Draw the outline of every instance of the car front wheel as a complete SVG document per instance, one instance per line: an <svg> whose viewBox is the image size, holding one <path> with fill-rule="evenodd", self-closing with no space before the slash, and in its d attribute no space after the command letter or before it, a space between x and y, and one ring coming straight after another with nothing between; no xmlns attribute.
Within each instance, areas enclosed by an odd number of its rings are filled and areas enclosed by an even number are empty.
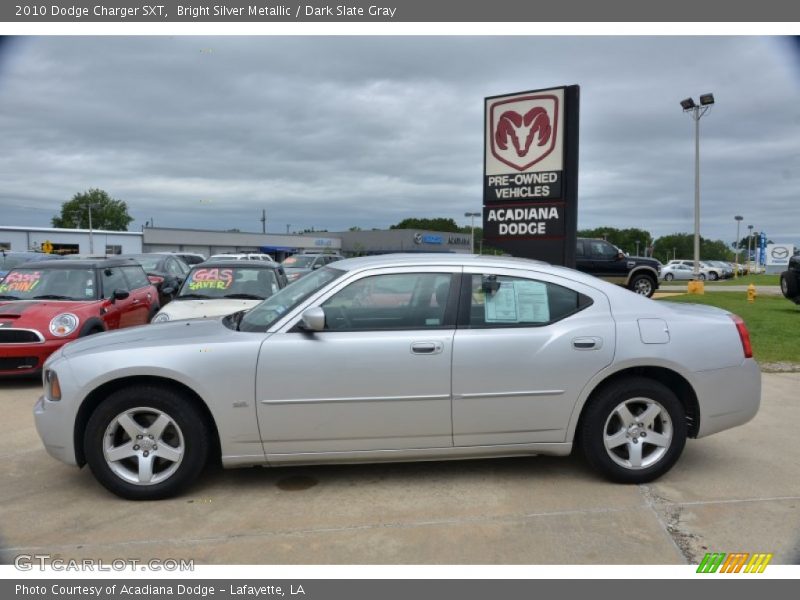
<svg viewBox="0 0 800 600"><path fill-rule="evenodd" d="M664 275L664 280L667 281L671 281L674 279L674 275L672 273L668 273Z"/></svg>
<svg viewBox="0 0 800 600"><path fill-rule="evenodd" d="M91 471L104 487L121 497L134 500L153 500L175 495L195 480L206 464L210 442L208 428L199 412L185 397L173 390L147 385L138 385L116 391L100 404L89 419L84 436L84 452Z"/></svg>
<svg viewBox="0 0 800 600"><path fill-rule="evenodd" d="M687 431L684 408L672 391L661 383L645 378L636 377L618 381L606 387L590 401L582 420L578 441L588 463L612 481L623 483L644 483L654 480L668 471L679 458L686 441Z"/></svg>
<svg viewBox="0 0 800 600"><path fill-rule="evenodd" d="M786 271L780 274L780 283L781 291L785 298L786 298L800 304L800 290L798 284L798 277L794 271Z"/></svg>

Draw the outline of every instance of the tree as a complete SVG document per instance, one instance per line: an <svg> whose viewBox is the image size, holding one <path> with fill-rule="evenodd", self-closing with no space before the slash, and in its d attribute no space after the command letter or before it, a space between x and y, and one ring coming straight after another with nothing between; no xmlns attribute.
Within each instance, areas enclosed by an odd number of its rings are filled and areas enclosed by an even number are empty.
<svg viewBox="0 0 800 600"><path fill-rule="evenodd" d="M390 229L420 229L434 231L457 233L462 231L452 218L435 218L431 219L423 218L408 218L395 225L390 226Z"/></svg>
<svg viewBox="0 0 800 600"><path fill-rule="evenodd" d="M90 210L91 212L91 228L115 231L127 231L128 226L134 219L128 213L127 205L124 201L111 198L107 192L94 188L82 193L75 194L72 199L62 204L60 216L54 216L51 220L53 227L90 229Z"/></svg>
<svg viewBox="0 0 800 600"><path fill-rule="evenodd" d="M638 254L645 255L647 248L651 246L653 237L648 231L636 228L620 229L609 227L598 227L600 228L580 230L576 233L578 237L605 239L630 255L636 255L638 246Z"/></svg>
<svg viewBox="0 0 800 600"><path fill-rule="evenodd" d="M694 255L694 235L689 233L677 233L666 236L662 236L654 243L654 257L666 262L673 259L692 259ZM700 236L700 260L716 260L731 261L734 257L734 253L723 240L710 240Z"/></svg>

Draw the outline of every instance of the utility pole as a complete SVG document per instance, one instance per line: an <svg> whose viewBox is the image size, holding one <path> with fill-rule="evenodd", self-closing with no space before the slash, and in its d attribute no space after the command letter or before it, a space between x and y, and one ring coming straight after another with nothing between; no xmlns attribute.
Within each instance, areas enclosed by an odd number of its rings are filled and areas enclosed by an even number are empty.
<svg viewBox="0 0 800 600"><path fill-rule="evenodd" d="M266 210L262 208L262 216L260 220L262 223L262 233L266 233Z"/></svg>

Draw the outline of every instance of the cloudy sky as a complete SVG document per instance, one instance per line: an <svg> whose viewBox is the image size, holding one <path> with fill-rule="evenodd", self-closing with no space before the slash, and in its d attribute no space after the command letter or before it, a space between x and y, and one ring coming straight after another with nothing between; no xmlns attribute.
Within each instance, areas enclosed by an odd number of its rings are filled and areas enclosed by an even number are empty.
<svg viewBox="0 0 800 600"><path fill-rule="evenodd" d="M579 227L642 227L657 236L693 230L694 134L692 119L680 110L679 100L711 91L718 102L701 121L702 236L733 241L738 213L776 242L800 242L800 67L795 40L776 37L457 37L319 37L231 37L143 36L139 37L44 37L4 38L0 52L0 225L46 226L65 200L95 186L128 203L135 231L152 217L156 226L261 231L261 209L267 209L267 231L387 227L407 217L449 217L468 225L464 212L481 210L483 159L483 97L568 84L581 85Z"/></svg>

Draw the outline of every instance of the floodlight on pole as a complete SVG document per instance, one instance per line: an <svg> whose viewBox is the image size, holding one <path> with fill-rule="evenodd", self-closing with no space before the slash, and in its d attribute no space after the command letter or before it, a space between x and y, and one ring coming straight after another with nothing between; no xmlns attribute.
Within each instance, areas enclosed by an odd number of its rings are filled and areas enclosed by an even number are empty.
<svg viewBox="0 0 800 600"><path fill-rule="evenodd" d="M713 94L707 93L700 96L700 105L696 104L692 98L686 98L679 103L684 111L690 114L695 123L695 167L694 238L693 277L695 281L699 281L700 241L700 157L699 134L699 122L701 117L704 116L714 102Z"/></svg>
<svg viewBox="0 0 800 600"><path fill-rule="evenodd" d="M743 216L737 215L734 217L737 223L737 229L735 247L735 268L734 277L737 278L739 270L739 262L740 240L739 236L740 234L740 224L743 219Z"/></svg>
<svg viewBox="0 0 800 600"><path fill-rule="evenodd" d="M464 215L466 217L470 217L471 221L471 251L474 255L474 218L482 216L482 213L476 212L465 212Z"/></svg>

